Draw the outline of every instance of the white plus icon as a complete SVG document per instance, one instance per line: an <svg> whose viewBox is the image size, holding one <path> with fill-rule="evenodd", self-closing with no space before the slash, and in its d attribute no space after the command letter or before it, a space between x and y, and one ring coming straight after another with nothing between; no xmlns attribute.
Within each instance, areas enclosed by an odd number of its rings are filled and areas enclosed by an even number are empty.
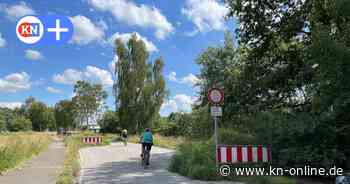
<svg viewBox="0 0 350 184"><path fill-rule="evenodd" d="M60 36L61 32L67 32L70 30L67 28L61 28L60 25L60 20L58 19L56 19L56 27L54 28L49 28L47 29L49 33L50 32L55 32L56 34L56 41L59 41L60 40Z"/></svg>

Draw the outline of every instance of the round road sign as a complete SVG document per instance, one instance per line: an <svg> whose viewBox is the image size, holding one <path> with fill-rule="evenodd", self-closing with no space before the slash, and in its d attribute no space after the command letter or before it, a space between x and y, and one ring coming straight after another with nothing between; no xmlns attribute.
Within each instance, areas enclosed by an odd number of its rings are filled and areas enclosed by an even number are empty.
<svg viewBox="0 0 350 184"><path fill-rule="evenodd" d="M215 104L219 104L223 102L224 98L224 94L223 90L222 90L218 88L211 88L208 92L208 99L210 103Z"/></svg>

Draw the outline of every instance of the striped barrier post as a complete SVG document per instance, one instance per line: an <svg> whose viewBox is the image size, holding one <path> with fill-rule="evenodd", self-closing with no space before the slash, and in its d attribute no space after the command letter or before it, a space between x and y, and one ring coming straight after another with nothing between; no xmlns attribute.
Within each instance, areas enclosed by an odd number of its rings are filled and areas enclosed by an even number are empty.
<svg viewBox="0 0 350 184"><path fill-rule="evenodd" d="M222 164L226 164L245 163L251 163L266 162L270 162L271 160L271 149L269 145L234 145L230 146L226 145L219 145L217 148L217 161Z"/></svg>
<svg viewBox="0 0 350 184"><path fill-rule="evenodd" d="M83 137L83 142L86 144L97 144L95 145L99 144L102 144L102 137L100 136L85 136L87 137Z"/></svg>

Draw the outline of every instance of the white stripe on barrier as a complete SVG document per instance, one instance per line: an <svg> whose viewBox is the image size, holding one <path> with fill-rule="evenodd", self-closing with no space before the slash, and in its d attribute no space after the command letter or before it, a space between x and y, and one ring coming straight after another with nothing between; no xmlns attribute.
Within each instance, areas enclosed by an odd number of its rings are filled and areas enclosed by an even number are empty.
<svg viewBox="0 0 350 184"><path fill-rule="evenodd" d="M267 154L267 149L268 148L264 147L262 149L263 158L263 162L267 162L268 160L268 154L267 156L268 152Z"/></svg>
<svg viewBox="0 0 350 184"><path fill-rule="evenodd" d="M247 147L243 146L245 147L242 147L242 162L248 162L248 154Z"/></svg>
<svg viewBox="0 0 350 184"><path fill-rule="evenodd" d="M220 149L221 155L221 161L224 163L228 162L227 161L226 152L227 154L226 149L227 151L226 147L221 147L221 151Z"/></svg>
<svg viewBox="0 0 350 184"><path fill-rule="evenodd" d="M253 147L252 150L253 158L253 162L258 162L258 158L257 147Z"/></svg>
<svg viewBox="0 0 350 184"><path fill-rule="evenodd" d="M236 147L232 147L232 161L233 163L237 162L237 148Z"/></svg>

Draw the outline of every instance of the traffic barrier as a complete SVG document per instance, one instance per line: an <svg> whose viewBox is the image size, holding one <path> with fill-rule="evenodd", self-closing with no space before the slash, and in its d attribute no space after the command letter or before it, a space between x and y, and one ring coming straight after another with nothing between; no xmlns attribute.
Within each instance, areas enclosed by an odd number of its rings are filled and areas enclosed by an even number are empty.
<svg viewBox="0 0 350 184"><path fill-rule="evenodd" d="M100 136L86 136L88 137L83 137L83 142L86 144L102 144L102 137Z"/></svg>
<svg viewBox="0 0 350 184"><path fill-rule="evenodd" d="M271 150L270 146L260 145L235 145L231 146L223 145L219 145L217 148L217 159L219 163L223 163L227 164L232 163L246 163L253 162L251 163L264 162L270 162L271 160Z"/></svg>

